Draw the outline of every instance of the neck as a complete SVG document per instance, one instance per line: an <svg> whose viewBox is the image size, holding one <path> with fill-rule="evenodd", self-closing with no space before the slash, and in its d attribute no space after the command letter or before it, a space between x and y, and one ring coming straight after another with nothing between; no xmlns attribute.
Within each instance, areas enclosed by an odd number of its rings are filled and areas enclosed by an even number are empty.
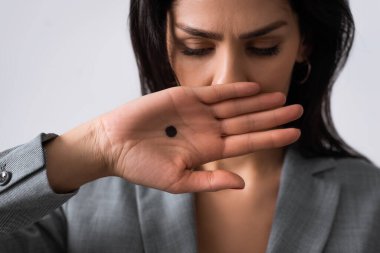
<svg viewBox="0 0 380 253"><path fill-rule="evenodd" d="M242 156L234 157L216 161L205 164L200 168L203 170L211 170L222 169L227 170L245 177L248 177L252 179L258 179L260 180L264 178L271 177L275 174L280 172L283 164L284 158L284 149L274 149L256 152Z"/></svg>

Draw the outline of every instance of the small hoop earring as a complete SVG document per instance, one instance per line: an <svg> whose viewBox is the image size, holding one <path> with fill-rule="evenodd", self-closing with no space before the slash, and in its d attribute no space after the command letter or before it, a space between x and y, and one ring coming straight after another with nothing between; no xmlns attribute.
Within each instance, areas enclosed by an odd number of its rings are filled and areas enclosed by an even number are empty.
<svg viewBox="0 0 380 253"><path fill-rule="evenodd" d="M298 83L302 85L302 84L306 83L306 82L309 78L311 74L312 68L312 66L309 60L306 61L307 70L306 75L306 76Z"/></svg>

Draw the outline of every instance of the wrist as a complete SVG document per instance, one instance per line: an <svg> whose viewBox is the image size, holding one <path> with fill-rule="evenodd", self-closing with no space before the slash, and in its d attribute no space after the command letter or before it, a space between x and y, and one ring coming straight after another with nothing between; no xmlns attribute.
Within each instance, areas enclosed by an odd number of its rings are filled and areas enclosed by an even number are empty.
<svg viewBox="0 0 380 253"><path fill-rule="evenodd" d="M86 183L108 175L105 166L103 157L97 144L97 140L98 130L96 122L91 121L73 129L66 133L56 138L45 144L46 166L49 183L54 191L58 193L64 193L71 192L76 190Z"/></svg>

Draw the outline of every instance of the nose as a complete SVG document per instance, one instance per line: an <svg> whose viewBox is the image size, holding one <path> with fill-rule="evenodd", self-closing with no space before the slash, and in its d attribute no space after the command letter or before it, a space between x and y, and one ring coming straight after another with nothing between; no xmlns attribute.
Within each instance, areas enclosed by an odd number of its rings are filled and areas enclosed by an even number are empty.
<svg viewBox="0 0 380 253"><path fill-rule="evenodd" d="M248 74L245 70L244 57L239 55L239 53L232 49L229 49L224 52L220 52L219 58L215 62L214 76L213 78L212 85L231 83L238 82L244 82L248 81Z"/></svg>

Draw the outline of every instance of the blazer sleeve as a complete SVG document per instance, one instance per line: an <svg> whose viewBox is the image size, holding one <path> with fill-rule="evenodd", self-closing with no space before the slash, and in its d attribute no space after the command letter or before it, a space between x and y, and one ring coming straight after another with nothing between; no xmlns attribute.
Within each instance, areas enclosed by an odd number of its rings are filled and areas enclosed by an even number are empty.
<svg viewBox="0 0 380 253"><path fill-rule="evenodd" d="M67 224L65 215L62 207L60 207L48 214L38 221L33 224L23 228L15 232L4 234L0 234L0 253L27 253L31 252L48 253L54 252L55 253L63 253L67 252Z"/></svg>
<svg viewBox="0 0 380 253"><path fill-rule="evenodd" d="M57 194L51 188L48 181L45 166L45 160L43 146L44 143L58 136L54 134L46 134L42 133L28 143L7 150L0 153L0 238L7 234L20 230L36 222L60 206L77 193L77 191L67 194Z"/></svg>

